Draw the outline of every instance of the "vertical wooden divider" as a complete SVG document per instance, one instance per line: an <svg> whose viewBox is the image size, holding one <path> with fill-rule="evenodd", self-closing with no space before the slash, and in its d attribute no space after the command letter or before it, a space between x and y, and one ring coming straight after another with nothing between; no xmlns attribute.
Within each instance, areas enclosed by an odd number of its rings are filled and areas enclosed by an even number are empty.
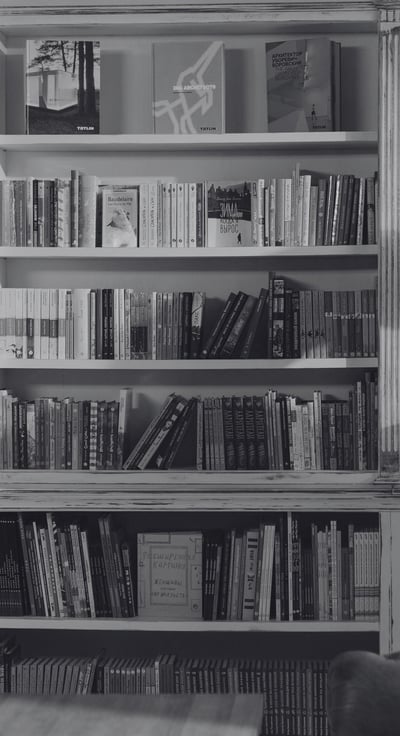
<svg viewBox="0 0 400 736"><path fill-rule="evenodd" d="M382 476L398 475L400 469L399 444L399 383L400 379L399 360L399 298L400 198L400 116L399 112L400 90L399 49L400 29L400 9L380 10L379 45L379 201L378 212L379 278L379 398L380 456L379 469Z"/></svg>

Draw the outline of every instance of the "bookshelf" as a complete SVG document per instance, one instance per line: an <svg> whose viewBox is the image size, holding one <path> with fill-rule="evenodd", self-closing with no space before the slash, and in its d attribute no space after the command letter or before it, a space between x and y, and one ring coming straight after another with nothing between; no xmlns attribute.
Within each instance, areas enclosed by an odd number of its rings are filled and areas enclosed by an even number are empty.
<svg viewBox="0 0 400 736"><path fill-rule="evenodd" d="M149 361L95 360L0 360L1 385L28 399L49 395L113 399L122 385L133 385L140 396L136 432L138 436L170 391L207 395L261 393L270 386L305 398L317 385L325 394L345 398L350 385L367 371L379 370L380 468L374 471L244 472L145 471L105 472L0 470L0 513L95 513L107 512L150 520L152 512L164 529L176 519L192 528L211 519L257 519L257 515L292 512L311 518L313 513L355 520L364 513L379 523L381 538L381 621L267 621L161 621L0 617L0 629L20 631L26 652L35 653L36 631L47 633L61 651L72 645L77 652L107 636L111 647L123 649L126 631L136 644L144 632L153 637L153 652L170 644L196 658L202 645L211 657L216 635L221 635L220 655L256 656L259 645L274 652L275 657L324 652L328 658L344 648L364 647L384 653L400 648L400 596L396 566L400 545L400 513L398 496L396 427L398 386L396 343L397 256L394 249L399 230L394 205L398 182L387 176L391 153L398 158L398 143L393 144L397 98L390 100L385 85L390 76L386 52L395 35L396 8L390 13L365 1L344 9L341 3L268 3L249 9L244 2L233 9L222 2L188 12L174 5L119 7L116 13L66 7L58 13L44 9L33 17L27 12L1 10L0 20L1 41L7 52L0 57L0 71L7 93L7 109L0 121L0 175L57 177L74 167L101 176L173 176L182 181L236 179L242 176L288 176L294 160L303 167L337 174L345 169L366 177L380 165L382 193L378 245L301 248L214 248L180 252L171 250L40 249L1 247L0 252L0 284L6 287L138 288L145 290L206 289L215 302L235 287L254 294L267 283L270 269L308 288L372 289L379 271L380 358L283 359L279 360L155 360ZM23 97L10 94L23 72L22 57L25 38L73 37L86 35L104 40L104 103L100 136L25 135L23 131ZM344 132L265 134L264 41L289 35L325 34L342 42L344 62L351 68L343 86ZM220 135L150 135L150 53L152 38L178 39L185 37L223 38L227 49L228 132ZM122 98L111 82L116 73L126 80L132 75L132 94ZM378 65L385 63L382 73L378 115ZM148 639L140 645L144 654Z"/></svg>

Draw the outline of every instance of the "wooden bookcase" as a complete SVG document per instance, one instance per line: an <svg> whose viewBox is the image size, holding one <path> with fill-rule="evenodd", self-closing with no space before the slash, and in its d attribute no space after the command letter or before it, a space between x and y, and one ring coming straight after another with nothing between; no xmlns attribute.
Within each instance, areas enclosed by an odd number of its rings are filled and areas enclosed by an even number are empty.
<svg viewBox="0 0 400 736"><path fill-rule="evenodd" d="M399 224L397 220L399 146L398 119L398 30L400 10L379 8L373 2L309 3L210 3L187 10L176 3L119 5L114 12L89 5L82 11L75 4L46 8L31 16L29 9L0 11L0 171L3 176L66 176L72 167L100 176L178 176L181 180L230 179L289 175L294 161L306 168L334 173L346 170L365 176L380 168L379 244L360 247L232 249L187 252L19 249L3 247L0 253L0 282L2 286L133 287L142 290L206 289L208 297L223 299L235 287L254 294L268 283L268 271L275 270L310 288L371 288L379 273L380 358L372 359L205 361L12 361L0 360L0 383L26 398L50 395L113 399L121 386L136 386L138 434L169 392L178 389L186 395L259 392L272 387L307 397L314 387L343 399L355 378L380 365L380 471L372 472L141 472L0 471L0 512L25 511L115 512L150 519L152 513L160 524L199 524L209 517L256 518L259 513L290 510L307 513L379 514L382 547L380 623L354 622L148 622L138 620L0 619L0 629L19 629L27 648L31 639L38 648L46 638L83 650L98 638L122 649L128 639L145 646L186 648L212 646L220 636L219 650L232 656L264 647L278 657L281 651L331 655L346 648L368 648L385 653L400 648L400 589L397 562L400 548L398 380L398 255ZM96 136L25 136L24 129L23 50L26 38L90 38L102 40L101 134ZM266 134L264 41L293 34L304 38L312 32L343 42L343 133ZM151 134L151 43L154 38L177 39L194 37L223 39L227 56L227 133L222 135L160 136Z"/></svg>

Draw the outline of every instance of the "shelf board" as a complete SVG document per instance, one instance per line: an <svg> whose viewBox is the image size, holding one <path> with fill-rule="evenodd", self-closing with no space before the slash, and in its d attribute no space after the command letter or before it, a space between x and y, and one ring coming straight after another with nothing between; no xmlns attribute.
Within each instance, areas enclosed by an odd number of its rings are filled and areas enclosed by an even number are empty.
<svg viewBox="0 0 400 736"><path fill-rule="evenodd" d="M111 13L109 3L86 4L83 9L77 5L75 14L68 13L62 8L38 8L35 14L27 14L24 7L17 8L11 0L7 0L1 19L2 27L7 36L46 37L63 27L66 38L84 34L96 37L113 35L123 36L172 34L178 36L209 34L250 34L255 32L261 35L270 34L307 33L376 32L379 18L375 3L369 0L362 3L346 0L339 9L328 3L322 3L321 8L309 7L297 7L291 3L269 2L268 8L260 7L259 3L246 0L233 4L228 0L203 4L193 2L185 3L185 7L179 7L176 2L161 0L153 6L121 0L114 5Z"/></svg>
<svg viewBox="0 0 400 736"><path fill-rule="evenodd" d="M378 256L378 245L343 245L341 246L294 247L262 247L196 248L124 248L120 249L108 248L34 248L0 247L0 258L9 259L43 259L130 260L148 260L152 261L165 260L203 260L230 259L247 260L301 258L345 258L355 257L359 258L374 257Z"/></svg>
<svg viewBox="0 0 400 736"><path fill-rule="evenodd" d="M379 622L373 621L313 621L279 622L271 621L266 623L239 621L162 621L140 620L140 618L126 619L99 618L91 619L28 617L13 617L0 617L0 629L16 629L92 631L144 631L219 632L288 633L352 633L379 632Z"/></svg>
<svg viewBox="0 0 400 736"><path fill-rule="evenodd" d="M400 508L400 497L392 496L392 486L378 477L376 472L320 471L234 471L107 471L0 471L0 508L4 511L71 511L94 512L104 511L165 512L266 512L291 510L299 512L310 511L368 511L375 512Z"/></svg>
<svg viewBox="0 0 400 736"><path fill-rule="evenodd" d="M191 151L257 150L334 150L350 150L377 151L377 133L369 131L343 131L337 132L271 133L184 134L113 134L85 135L0 135L0 149L8 151L32 152L59 151L83 151L87 153L93 151L172 151L176 153Z"/></svg>
<svg viewBox="0 0 400 736"><path fill-rule="evenodd" d="M264 359L174 360L86 360L82 359L66 360L51 359L47 360L17 359L0 358L0 369L25 370L50 370L111 371L172 371L176 372L199 371L264 371L342 369L373 369L378 367L378 358L338 358L316 359L282 359L278 360Z"/></svg>

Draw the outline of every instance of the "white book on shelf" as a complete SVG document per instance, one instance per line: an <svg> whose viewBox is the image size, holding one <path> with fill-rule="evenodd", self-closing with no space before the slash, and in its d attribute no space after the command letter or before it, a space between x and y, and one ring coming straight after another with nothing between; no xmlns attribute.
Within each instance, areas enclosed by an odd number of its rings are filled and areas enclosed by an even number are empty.
<svg viewBox="0 0 400 736"><path fill-rule="evenodd" d="M59 323L58 314L58 303L59 299L58 294L58 289L50 288L49 291L49 359L58 359L58 321Z"/></svg>
<svg viewBox="0 0 400 736"><path fill-rule="evenodd" d="M96 219L97 187L98 184L96 176L84 173L79 173L79 188L78 211L78 247L89 248L95 248L96 244Z"/></svg>
<svg viewBox="0 0 400 736"><path fill-rule="evenodd" d="M161 620L200 620L202 616L202 566L203 536L200 531L192 532L175 532L137 533L138 575L138 613L140 617Z"/></svg>
<svg viewBox="0 0 400 736"><path fill-rule="evenodd" d="M73 355L74 359L79 359L88 360L90 356L90 289L86 288L72 289L72 303L73 325Z"/></svg>
<svg viewBox="0 0 400 736"><path fill-rule="evenodd" d="M41 359L42 355L41 354L41 290L35 287L34 292L34 355L34 359Z"/></svg>

